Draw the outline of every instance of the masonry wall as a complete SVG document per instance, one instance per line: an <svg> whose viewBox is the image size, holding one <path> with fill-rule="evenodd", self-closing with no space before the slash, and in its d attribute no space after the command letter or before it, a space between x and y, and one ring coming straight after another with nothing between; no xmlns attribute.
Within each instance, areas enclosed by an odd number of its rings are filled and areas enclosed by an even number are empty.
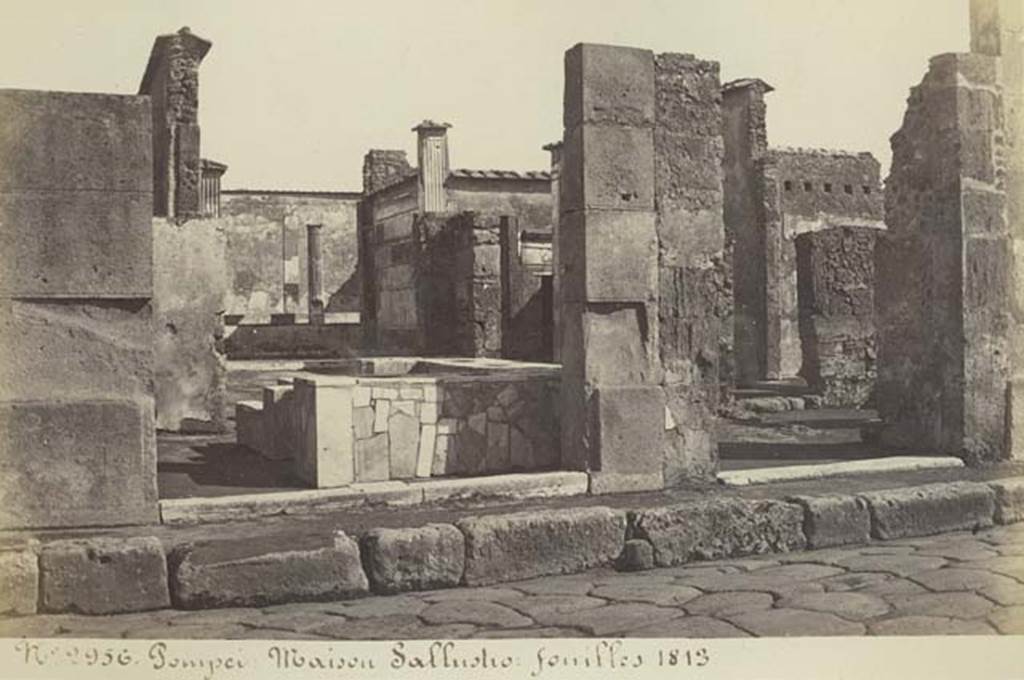
<svg viewBox="0 0 1024 680"><path fill-rule="evenodd" d="M886 219L890 232L880 235L876 251L877 290L876 312L879 335L877 404L886 425L881 436L888 445L962 456L970 462L1004 457L1007 421L1005 394L1009 371L1009 326L1010 242L1003 185L1005 156L1002 106L997 88L997 61L981 54L945 54L933 58L922 83L912 89L901 129L892 137L893 165L886 186Z"/></svg>
<svg viewBox="0 0 1024 680"><path fill-rule="evenodd" d="M229 287L226 313L240 323L268 323L272 313L291 313L304 320L308 312L308 294L306 232L306 224L322 224L323 285L327 312L359 312L360 286L356 273L357 259L356 195L291 192L226 191L222 192L221 216L227 242Z"/></svg>
<svg viewBox="0 0 1024 680"><path fill-rule="evenodd" d="M768 200L777 204L769 210L777 218L768 221L767 276L767 312L770 322L766 348L766 378L794 377L799 373L803 360L800 340L798 291L795 239L801 234L841 226L854 226L884 229L884 205L879 180L880 166L871 154L805 150L774 150L770 152L765 181Z"/></svg>
<svg viewBox="0 0 1024 680"><path fill-rule="evenodd" d="M224 314L227 290L227 265L226 240L222 224L217 219L195 219L178 223L157 217L153 222L155 373L156 422L159 429L175 431L225 430L228 416L226 398L226 361L224 344Z"/></svg>
<svg viewBox="0 0 1024 680"><path fill-rule="evenodd" d="M0 379L0 528L29 528L133 524L157 521L156 459L154 430L152 305L153 285L151 108L148 97L0 90L0 227L0 346L4 347Z"/></svg>
<svg viewBox="0 0 1024 680"><path fill-rule="evenodd" d="M802 234L796 238L800 339L803 352L803 361L800 371L811 389L822 396L824 406L858 409L868 403L872 396L876 375L876 336L874 320L875 290L874 249L877 230L863 227L840 227Z"/></svg>

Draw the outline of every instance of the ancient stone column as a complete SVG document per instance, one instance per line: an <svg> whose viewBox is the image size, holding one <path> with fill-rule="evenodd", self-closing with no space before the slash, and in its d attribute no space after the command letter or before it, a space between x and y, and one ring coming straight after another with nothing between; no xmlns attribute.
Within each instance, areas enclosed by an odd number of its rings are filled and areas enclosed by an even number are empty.
<svg viewBox="0 0 1024 680"><path fill-rule="evenodd" d="M999 58L997 79L1002 89L1003 115L1005 126L1006 163L1005 168L1006 216L1011 239L1013 258L1011 293L1012 328L1011 333L1011 368L1013 379L1008 389L1010 426L1010 456L1024 459L1024 8L1019 0L971 0L971 51Z"/></svg>
<svg viewBox="0 0 1024 680"><path fill-rule="evenodd" d="M447 131L451 126L446 123L436 123L428 119L413 128L418 136L419 208L421 213L445 212L447 208L447 199L445 185L449 171Z"/></svg>
<svg viewBox="0 0 1024 680"><path fill-rule="evenodd" d="M719 277L724 236L722 221L720 98L717 65L685 55L658 55L643 49L581 44L565 53L564 141L558 237L562 328L562 455L564 466L590 471L592 493L659 488L685 477L705 477L715 472L715 445L709 422L717 396L720 317Z"/></svg>
<svg viewBox="0 0 1024 680"><path fill-rule="evenodd" d="M559 242L558 231L560 212L559 198L560 194L560 175L562 159L562 142L558 141L547 145L542 148L550 153L552 212L552 294L553 302L552 319L553 323L552 334L553 345L552 352L552 361L559 362L561 350L560 317L561 307L561 275L559 271L559 265L558 246Z"/></svg>
<svg viewBox="0 0 1024 680"><path fill-rule="evenodd" d="M309 324L322 325L324 321L324 307L322 279L322 259L321 240L322 224L308 224L307 229L307 268Z"/></svg>
<svg viewBox="0 0 1024 680"><path fill-rule="evenodd" d="M154 215L163 217L180 218L197 216L201 213L200 196L201 167L200 158L200 129L198 123L198 68L211 46L210 42L192 34L186 26L174 34L159 36L154 43L139 91L139 95L149 95L152 101L153 121L153 171Z"/></svg>
<svg viewBox="0 0 1024 680"><path fill-rule="evenodd" d="M963 456L968 462L999 459L1006 455L1007 412L1005 394L1010 371L1010 282L1011 254L1004 185L1006 150L996 57L974 53L934 56L923 82L912 89L902 127L892 138L893 166L886 184L886 221L890 232L879 234L876 249L877 288L876 317L879 334L877 405L885 424L882 434L883 443L901 448Z"/></svg>
<svg viewBox="0 0 1024 680"><path fill-rule="evenodd" d="M772 87L760 79L746 78L723 85L722 124L724 147L724 218L726 234L733 242L732 260L743 264L735 269L734 292L734 378L739 383L749 383L766 378L766 349L768 344L767 281L767 226L763 200L763 160L768 153L765 95L773 91Z"/></svg>

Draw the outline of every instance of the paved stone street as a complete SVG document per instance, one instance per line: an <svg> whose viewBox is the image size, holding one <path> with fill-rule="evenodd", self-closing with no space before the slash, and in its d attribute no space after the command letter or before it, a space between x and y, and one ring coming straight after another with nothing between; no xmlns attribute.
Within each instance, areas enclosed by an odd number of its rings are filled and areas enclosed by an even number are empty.
<svg viewBox="0 0 1024 680"><path fill-rule="evenodd" d="M104 617L45 615L0 621L0 635L153 638L331 639L555 637L702 637L860 635L1024 634L1024 523L980 531L877 543L867 546L701 563L690 566L632 573L597 570L583 574L549 577L482 588L461 588L329 603L305 603L256 608L186 611L172 610Z"/></svg>

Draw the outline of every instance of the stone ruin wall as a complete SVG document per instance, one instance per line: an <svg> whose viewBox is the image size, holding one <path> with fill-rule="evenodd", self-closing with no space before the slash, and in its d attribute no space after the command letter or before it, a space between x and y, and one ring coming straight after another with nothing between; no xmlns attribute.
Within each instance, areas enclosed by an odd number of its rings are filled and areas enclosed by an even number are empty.
<svg viewBox="0 0 1024 680"><path fill-rule="evenodd" d="M886 186L886 214L889 232L880 238L876 251L879 290L887 291L876 303L879 345L878 409L886 423L882 441L892 446L921 448L963 457L969 461L998 459L1005 455L1006 405L1003 399L1009 375L1010 244L1004 187L1006 151L1004 146L1002 105L997 84L997 61L988 55L974 54L943 54L932 58L923 82L912 89L902 127L892 136L893 164Z"/></svg>
<svg viewBox="0 0 1024 680"><path fill-rule="evenodd" d="M858 409L868 404L872 398L876 376L876 336L874 320L874 249L877 230L863 227L839 227L801 234L795 239L798 276L799 326L803 360L800 373L814 392L821 395L823 406Z"/></svg>
<svg viewBox="0 0 1024 680"><path fill-rule="evenodd" d="M799 376L804 360L804 351L801 344L796 239L801 234L843 226L885 229L879 164L871 154L792 149L771 149L765 161L763 194L771 204L766 213L772 217L766 223L766 288L764 292L767 302L766 377L776 379Z"/></svg>

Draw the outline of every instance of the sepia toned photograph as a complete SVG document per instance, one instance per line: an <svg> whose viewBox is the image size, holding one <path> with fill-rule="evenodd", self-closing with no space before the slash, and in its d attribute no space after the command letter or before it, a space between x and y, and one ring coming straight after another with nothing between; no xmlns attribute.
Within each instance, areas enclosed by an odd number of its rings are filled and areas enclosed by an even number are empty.
<svg viewBox="0 0 1024 680"><path fill-rule="evenodd" d="M380 664L339 643L317 663L347 671L488 669L504 677L564 677L574 669L698 670L715 662L714 640L1024 635L1024 4L1019 0L644 0L630 4L441 0L431 3L0 0L0 639L26 678L110 664L230 678L172 655L175 641L278 641L260 654L277 671L316 667L300 642L390 641ZM549 645L520 659L475 643L491 640L593 641L590 655L570 661ZM628 640L667 642L632 654Z"/></svg>

